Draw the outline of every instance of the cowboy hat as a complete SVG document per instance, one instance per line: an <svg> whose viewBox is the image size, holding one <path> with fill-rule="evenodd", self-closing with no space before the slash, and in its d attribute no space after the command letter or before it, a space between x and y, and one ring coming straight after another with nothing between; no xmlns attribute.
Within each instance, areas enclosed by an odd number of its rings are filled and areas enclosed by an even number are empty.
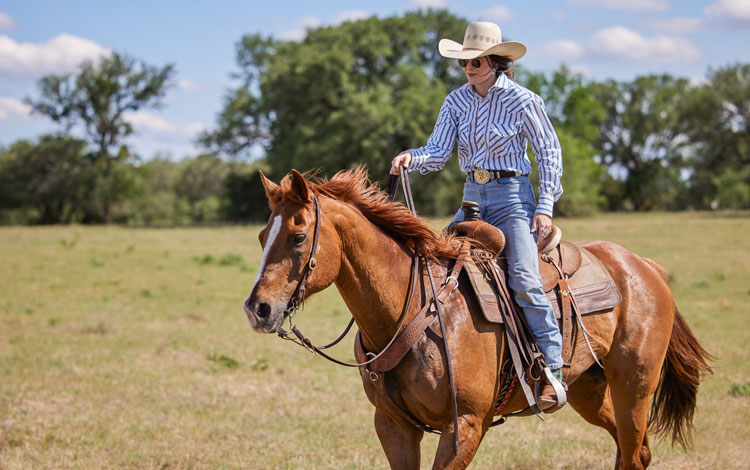
<svg viewBox="0 0 750 470"><path fill-rule="evenodd" d="M500 27L492 22L472 22L467 26L463 45L449 39L441 39L438 46L440 54L445 57L460 59L472 59L489 55L496 55L506 57L514 61L519 59L526 53L526 46L520 42L512 41L503 42Z"/></svg>

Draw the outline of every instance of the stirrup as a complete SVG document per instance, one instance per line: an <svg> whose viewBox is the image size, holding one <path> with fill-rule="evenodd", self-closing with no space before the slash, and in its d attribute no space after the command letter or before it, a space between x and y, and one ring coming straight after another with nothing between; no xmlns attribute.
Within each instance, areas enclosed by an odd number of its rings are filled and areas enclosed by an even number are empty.
<svg viewBox="0 0 750 470"><path fill-rule="evenodd" d="M561 382L552 374L551 370L548 366L544 366L543 372L547 382L554 388L557 401L553 406L546 408L551 412L555 411L563 407L567 402L567 396L565 388ZM538 402L542 390L543 382L541 381L536 383L535 392ZM542 409L542 411L546 411L546 409Z"/></svg>

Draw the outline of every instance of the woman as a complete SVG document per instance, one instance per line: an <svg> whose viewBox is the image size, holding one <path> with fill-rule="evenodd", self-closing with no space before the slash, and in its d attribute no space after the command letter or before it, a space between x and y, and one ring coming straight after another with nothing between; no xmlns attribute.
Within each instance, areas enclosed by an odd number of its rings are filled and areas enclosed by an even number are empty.
<svg viewBox="0 0 750 470"><path fill-rule="evenodd" d="M450 93L443 104L433 132L425 147L403 151L392 160L391 174L400 174L401 169L418 170L423 174L441 170L451 155L454 144L458 141L459 166L467 175L463 199L478 202L481 218L501 229L508 239L506 249L510 286L552 373L540 394L538 405L547 412L555 411L565 403L564 391L556 395L554 385L560 386L562 379L561 334L551 306L543 291L539 274L535 237L546 237L552 230L553 205L562 193L561 183L562 162L559 142L539 96L510 80L509 64L525 55L526 47L520 42L503 42L500 28L495 23L473 22L467 26L463 45L445 38L439 42L439 51L442 56L457 59L466 76L468 83ZM531 143L539 168L539 201L536 202L528 176L532 168L526 153L527 143ZM460 209L452 221L464 220Z"/></svg>

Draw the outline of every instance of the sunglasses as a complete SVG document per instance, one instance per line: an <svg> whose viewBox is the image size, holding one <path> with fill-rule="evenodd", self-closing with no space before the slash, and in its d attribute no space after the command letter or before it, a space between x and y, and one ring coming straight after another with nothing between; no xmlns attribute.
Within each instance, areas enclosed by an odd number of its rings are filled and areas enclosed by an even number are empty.
<svg viewBox="0 0 750 470"><path fill-rule="evenodd" d="M468 64L470 62L473 67L476 68L480 68L482 64L482 60L478 58L478 59L467 60L465 59L458 59L458 63L461 68L465 68Z"/></svg>

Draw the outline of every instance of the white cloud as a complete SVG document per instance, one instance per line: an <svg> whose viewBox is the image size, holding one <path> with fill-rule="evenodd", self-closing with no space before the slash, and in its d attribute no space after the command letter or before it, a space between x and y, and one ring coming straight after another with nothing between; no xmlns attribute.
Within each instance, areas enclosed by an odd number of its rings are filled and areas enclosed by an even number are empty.
<svg viewBox="0 0 750 470"><path fill-rule="evenodd" d="M685 63L697 59L700 55L698 49L686 39L680 37L662 35L651 38L645 37L620 25L600 30L590 37L586 46L591 55L604 58L623 59L633 62L672 63Z"/></svg>
<svg viewBox="0 0 750 470"><path fill-rule="evenodd" d="M685 33L699 31L704 27L704 21L698 18L681 17L671 18L672 19L650 21L650 26L655 30L668 33Z"/></svg>
<svg viewBox="0 0 750 470"><path fill-rule="evenodd" d="M31 115L31 106L28 105L14 98L8 97L0 97L0 121L22 121L29 120Z"/></svg>
<svg viewBox="0 0 750 470"><path fill-rule="evenodd" d="M147 112L141 111L127 112L124 117L133 127L136 132L165 136L180 137L193 137L205 128L201 123L173 123L163 118Z"/></svg>
<svg viewBox="0 0 750 470"><path fill-rule="evenodd" d="M481 18L486 20L495 22L500 24L508 22L514 18L514 14L507 8L503 6L498 5L489 8L485 10L480 14Z"/></svg>
<svg viewBox="0 0 750 470"><path fill-rule="evenodd" d="M419 8L433 8L438 9L447 7L446 0L409 0L409 4L414 7Z"/></svg>
<svg viewBox="0 0 750 470"><path fill-rule="evenodd" d="M302 40L305 36L307 29L311 29L316 28L322 24L321 20L318 17L307 16L300 19L295 27L290 30L282 31L278 36L280 40L295 41Z"/></svg>
<svg viewBox="0 0 750 470"><path fill-rule="evenodd" d="M556 58L560 60L573 59L581 58L585 53L585 47L576 41L568 40L560 40L547 43L541 46L537 50L537 52L540 56Z"/></svg>
<svg viewBox="0 0 750 470"><path fill-rule="evenodd" d="M0 11L0 31L7 30L15 28L17 24L13 18L6 14Z"/></svg>
<svg viewBox="0 0 750 470"><path fill-rule="evenodd" d="M343 11L337 14L334 20L334 23L337 24L349 21L355 21L367 18L373 15L368 12L360 10L346 10L348 11Z"/></svg>
<svg viewBox="0 0 750 470"><path fill-rule="evenodd" d="M629 10L647 10L654 11L665 10L669 8L668 0L566 0L567 5L583 7L586 6L592 6L610 9Z"/></svg>
<svg viewBox="0 0 750 470"><path fill-rule="evenodd" d="M745 24L750 23L750 1L746 0L718 0L707 6L704 10L705 14L710 17L716 17L734 22L737 22Z"/></svg>
<svg viewBox="0 0 750 470"><path fill-rule="evenodd" d="M92 41L68 34L61 34L44 43L19 43L6 35L0 35L0 75L17 79L34 79L46 74L55 73L66 73L74 71L83 60L91 60L110 53L107 49Z"/></svg>
<svg viewBox="0 0 750 470"><path fill-rule="evenodd" d="M616 26L600 30L588 38L585 43L564 40L547 43L539 48L539 54L546 57L550 57L562 60L573 59L622 60L634 63L684 63L696 60L700 55L698 49L686 39L676 36L661 35L650 38L621 26Z"/></svg>

